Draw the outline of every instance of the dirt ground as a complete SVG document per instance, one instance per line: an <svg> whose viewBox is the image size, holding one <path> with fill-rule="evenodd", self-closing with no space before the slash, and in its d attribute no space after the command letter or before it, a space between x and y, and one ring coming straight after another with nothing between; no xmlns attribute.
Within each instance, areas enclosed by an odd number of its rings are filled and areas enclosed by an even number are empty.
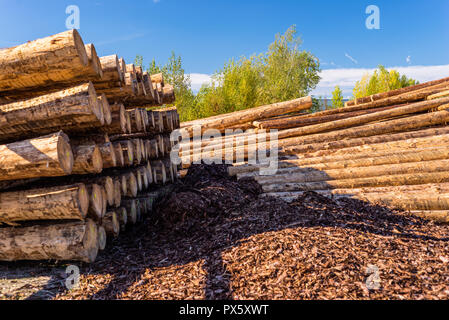
<svg viewBox="0 0 449 320"><path fill-rule="evenodd" d="M0 263L0 299L449 299L449 227L411 216L406 213L354 200L330 200L310 191L290 205L278 199L260 198L261 188L253 181L237 181L227 175L225 166L201 166L192 167L185 179L176 183L173 193L158 204L154 214L141 225L133 228L111 241L93 265L75 263L81 270L79 287L71 290L65 289L65 269L68 264L23 262L17 263Z"/></svg>

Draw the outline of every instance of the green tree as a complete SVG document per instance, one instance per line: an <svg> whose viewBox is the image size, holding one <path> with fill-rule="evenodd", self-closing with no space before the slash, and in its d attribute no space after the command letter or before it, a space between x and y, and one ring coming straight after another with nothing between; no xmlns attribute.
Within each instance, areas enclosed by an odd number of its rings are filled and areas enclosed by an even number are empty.
<svg viewBox="0 0 449 320"><path fill-rule="evenodd" d="M353 90L353 97L358 98L367 96L378 93L384 92L401 88L413 85L420 83L414 79L408 78L404 75L401 76L397 70L392 70L388 71L383 65L379 65L372 75L368 73L364 74L361 80L356 82L355 86Z"/></svg>
<svg viewBox="0 0 449 320"><path fill-rule="evenodd" d="M296 36L296 28L292 25L284 35L276 35L275 41L270 45L267 52L249 57L242 57L237 60L233 59L226 63L223 68L213 75L214 84L201 89L197 101L197 108L209 111L201 114L208 116L246 109L266 104L298 98L306 95L315 88L320 79L319 75L320 67L318 59L309 52L298 50L302 40Z"/></svg>
<svg viewBox="0 0 449 320"><path fill-rule="evenodd" d="M183 69L181 57L173 53L165 65L160 65L153 59L147 70L150 74L163 73L165 81L173 85L175 90L176 102L182 122L245 109L266 104L294 99L304 96L316 87L320 79L319 75L320 67L318 59L309 52L300 50L301 39L297 37L296 26L291 26L284 35L276 35L275 41L270 45L266 53L233 59L224 64L223 68L214 73L212 83L203 86L196 95L192 92L190 80ZM135 62L144 63L139 55Z"/></svg>
<svg viewBox="0 0 449 320"><path fill-rule="evenodd" d="M340 87L337 85L332 93L332 104L333 108L340 108L344 106L343 99L343 93Z"/></svg>

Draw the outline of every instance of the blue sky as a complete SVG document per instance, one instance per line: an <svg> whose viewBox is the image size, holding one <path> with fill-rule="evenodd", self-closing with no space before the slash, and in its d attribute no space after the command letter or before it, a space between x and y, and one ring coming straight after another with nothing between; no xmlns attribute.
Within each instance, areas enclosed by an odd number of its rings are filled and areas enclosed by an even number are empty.
<svg viewBox="0 0 449 320"><path fill-rule="evenodd" d="M366 72L380 64L390 67L398 67L403 72L424 81L449 75L449 0L443 0L391 0L387 1L379 0L304 1L300 0L279 1L247 0L234 1L202 0L136 0L132 1L112 0L44 0L40 1L22 0L0 0L0 47L8 47L65 30L66 10L67 5L77 5L80 9L81 19L80 32L85 42L95 44L99 55L117 54L132 62L136 54L143 55L147 64L153 58L162 62L166 61L172 50L182 56L186 72L191 73L194 87L198 87L215 71L231 58L265 51L274 38L274 34L284 32L290 25L295 24L303 41L303 49L311 51L321 60L323 72L323 80L314 94L327 95L335 84L340 84L348 95L353 82ZM364 24L368 16L365 12L368 5L376 5L380 11L380 30L368 30Z"/></svg>

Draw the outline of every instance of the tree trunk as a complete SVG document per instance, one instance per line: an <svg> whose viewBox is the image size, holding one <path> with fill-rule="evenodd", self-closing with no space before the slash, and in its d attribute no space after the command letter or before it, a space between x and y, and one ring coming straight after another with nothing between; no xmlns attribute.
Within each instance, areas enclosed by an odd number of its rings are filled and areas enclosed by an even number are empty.
<svg viewBox="0 0 449 320"><path fill-rule="evenodd" d="M103 163L103 168L107 169L105 168L117 167L117 162L116 151L113 144L109 142L110 143L106 143L98 145L101 155Z"/></svg>
<svg viewBox="0 0 449 320"><path fill-rule="evenodd" d="M125 208L128 215L127 218L127 223L133 225L137 223L137 209L136 200L134 199L126 199L122 201L122 206Z"/></svg>
<svg viewBox="0 0 449 320"><path fill-rule="evenodd" d="M298 191L329 190L333 189L350 188L378 187L387 186L391 186L412 185L419 184L449 182L449 172L434 172L430 173L398 174L397 175L363 178L355 179L333 180L316 182L298 183L267 184L262 186L264 192Z"/></svg>
<svg viewBox="0 0 449 320"><path fill-rule="evenodd" d="M89 207L89 199L86 187L84 184L73 185L17 191L0 193L0 222L9 222L33 220L57 220L61 219L82 220L85 218Z"/></svg>
<svg viewBox="0 0 449 320"><path fill-rule="evenodd" d="M72 174L79 174L100 173L103 168L103 164L101 152L99 147L95 144L90 144L88 145L81 145L74 148L74 163L73 167Z"/></svg>
<svg viewBox="0 0 449 320"><path fill-rule="evenodd" d="M51 135L4 145L0 145L0 180L15 180L42 177L50 177L67 175L71 174L74 166L74 158L68 138L62 131Z"/></svg>
<svg viewBox="0 0 449 320"><path fill-rule="evenodd" d="M98 251L98 230L96 225L93 221L89 220L85 222L71 222L40 226L42 225L20 228L0 228L0 260L5 261L34 260L73 260L82 261L90 263L95 261Z"/></svg>
<svg viewBox="0 0 449 320"><path fill-rule="evenodd" d="M103 194L102 189L103 189L100 185L96 184L91 184L93 185L87 185L87 189L89 196L89 200L88 217L89 217L95 221L101 221L103 214L104 209L103 208Z"/></svg>
<svg viewBox="0 0 449 320"><path fill-rule="evenodd" d="M167 181L166 170L165 166L163 162L159 160L155 161L151 161L151 165L153 172L153 182L157 184L165 184Z"/></svg>
<svg viewBox="0 0 449 320"><path fill-rule="evenodd" d="M312 168L318 170L325 170L375 166L389 164L397 164L446 159L449 159L449 144L438 148L417 149L413 148L407 149L389 149L375 153L351 153L338 157L324 157L299 159L285 160L279 161L277 174L293 173L304 168ZM247 165L229 167L228 171L230 175L237 175L238 179L251 177L259 175L259 171L268 167L269 164Z"/></svg>
<svg viewBox="0 0 449 320"><path fill-rule="evenodd" d="M100 251L104 250L106 248L107 240L107 235L105 230L102 226L98 226L97 224L98 234L98 247Z"/></svg>
<svg viewBox="0 0 449 320"><path fill-rule="evenodd" d="M91 83L87 83L82 85L31 99L12 103L0 106L0 130L1 136L0 140L4 141L8 137L19 137L24 138L39 134L43 135L60 130L67 126L67 121L70 117L70 122L76 124L80 125L84 123L98 122L99 108L95 91Z"/></svg>
<svg viewBox="0 0 449 320"><path fill-rule="evenodd" d="M398 107L396 106L390 106L386 107L344 113L325 116L312 117L308 117L303 115L283 117L279 119L268 119L259 121L255 121L251 124L255 127L261 129L285 129L302 127L333 121L345 119L368 114L381 111L389 110Z"/></svg>
<svg viewBox="0 0 449 320"><path fill-rule="evenodd" d="M125 165L124 153L122 149L121 144L118 142L114 143L113 144L114 150L116 154L117 166L122 167L126 166Z"/></svg>
<svg viewBox="0 0 449 320"><path fill-rule="evenodd" d="M190 133L192 130L192 126L201 125L202 132L211 128L222 130L229 126L246 123L251 121L269 118L278 115L308 109L312 106L312 99L310 96L301 98L290 101L272 104L235 112L220 116L222 117L201 119L189 122L185 122L181 124L181 128L186 128Z"/></svg>
<svg viewBox="0 0 449 320"><path fill-rule="evenodd" d="M6 96L10 96L15 95L19 97L21 92L33 90L37 88L54 88L63 84L67 85L86 77L86 69L89 65L89 61L83 41L76 30L70 30L65 32L45 38L29 42L12 48L0 50L0 91Z"/></svg>
<svg viewBox="0 0 449 320"><path fill-rule="evenodd" d="M128 222L128 214L126 209L127 208L121 207L116 210L117 215L120 225L120 231L123 232L126 230L126 226Z"/></svg>
<svg viewBox="0 0 449 320"><path fill-rule="evenodd" d="M278 170L277 174L272 176L255 176L254 179L261 184L277 184L293 182L295 183L353 179L384 176L391 176L401 174L424 173L434 173L446 171L449 164L449 160L445 159L443 160L425 161L419 162L388 164L360 167L351 167L335 169L318 169L313 167L293 168L282 169Z"/></svg>
<svg viewBox="0 0 449 320"><path fill-rule="evenodd" d="M110 236L115 237L113 238L118 237L118 236L120 232L120 223L118 218L116 212L112 211L106 213L102 220L101 225L105 230L107 235Z"/></svg>

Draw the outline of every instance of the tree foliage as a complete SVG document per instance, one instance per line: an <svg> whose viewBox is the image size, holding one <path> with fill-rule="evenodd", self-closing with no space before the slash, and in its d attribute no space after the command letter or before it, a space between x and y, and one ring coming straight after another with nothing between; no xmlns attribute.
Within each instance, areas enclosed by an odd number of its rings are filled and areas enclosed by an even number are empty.
<svg viewBox="0 0 449 320"><path fill-rule="evenodd" d="M166 81L175 87L176 105L180 113L181 122L245 109L267 104L299 98L306 95L315 88L319 81L320 64L317 58L309 52L300 49L301 39L297 36L296 27L292 26L282 35L276 35L275 41L270 45L267 52L237 59L232 59L224 64L223 68L214 73L212 83L203 85L196 95L191 89L190 80L183 70L181 58L173 53L168 62L163 66L159 65L153 60L150 64L147 71L151 74L162 72Z"/></svg>
<svg viewBox="0 0 449 320"><path fill-rule="evenodd" d="M333 108L340 108L344 106L343 99L343 93L340 87L337 85L332 93L332 104Z"/></svg>
<svg viewBox="0 0 449 320"><path fill-rule="evenodd" d="M353 90L353 98L359 98L367 96L378 93L384 92L401 88L413 85L420 83L414 79L408 78L404 75L401 76L398 71L394 70L388 71L383 65L379 65L372 75L368 73L365 74L360 81L357 81L355 86Z"/></svg>

